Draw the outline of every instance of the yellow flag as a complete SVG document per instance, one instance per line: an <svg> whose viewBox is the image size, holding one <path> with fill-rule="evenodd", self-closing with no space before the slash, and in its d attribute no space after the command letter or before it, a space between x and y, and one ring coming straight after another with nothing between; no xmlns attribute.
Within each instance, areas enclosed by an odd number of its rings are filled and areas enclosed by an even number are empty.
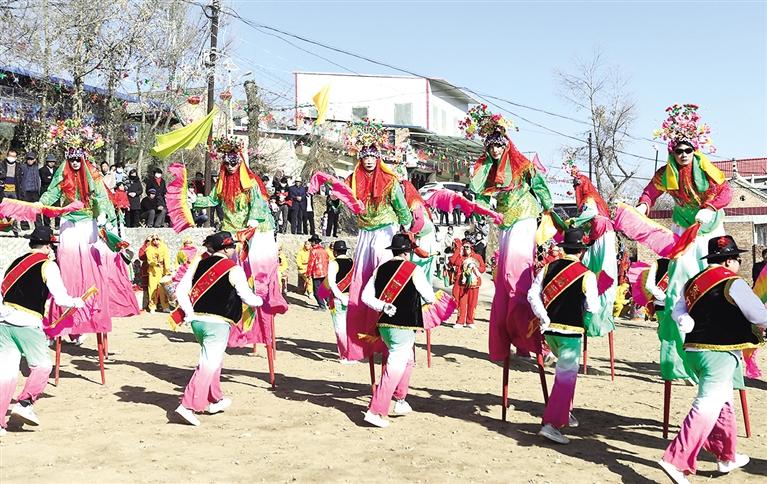
<svg viewBox="0 0 767 484"><path fill-rule="evenodd" d="M327 84L317 93L312 98L317 110L317 118L314 125L319 125L323 123L325 119L327 113L329 98L330 84Z"/></svg>
<svg viewBox="0 0 767 484"><path fill-rule="evenodd" d="M204 117L181 128L167 133L156 136L156 144L151 150L151 154L157 158L164 159L180 149L191 149L201 143L206 141L210 133L215 116L218 112L218 109L214 107L212 111Z"/></svg>

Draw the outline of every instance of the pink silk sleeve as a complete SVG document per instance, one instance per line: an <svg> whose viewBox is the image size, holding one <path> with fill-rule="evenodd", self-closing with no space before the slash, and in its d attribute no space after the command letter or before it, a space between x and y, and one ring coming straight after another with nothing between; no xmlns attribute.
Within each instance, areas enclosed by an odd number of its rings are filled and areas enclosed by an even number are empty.
<svg viewBox="0 0 767 484"><path fill-rule="evenodd" d="M648 207L648 211L652 208L654 204L657 199L662 193L656 186L655 181L655 176L647 185L641 195L639 199L639 204L646 204Z"/></svg>
<svg viewBox="0 0 767 484"><path fill-rule="evenodd" d="M706 194L702 207L710 207L716 210L722 209L729 205L732 199L732 190L728 182L724 182L720 184L716 184L709 178L710 187Z"/></svg>

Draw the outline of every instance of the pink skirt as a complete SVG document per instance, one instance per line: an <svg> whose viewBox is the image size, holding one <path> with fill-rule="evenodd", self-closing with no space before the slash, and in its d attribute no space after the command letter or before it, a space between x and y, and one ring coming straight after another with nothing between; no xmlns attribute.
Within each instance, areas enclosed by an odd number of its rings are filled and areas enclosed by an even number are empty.
<svg viewBox="0 0 767 484"><path fill-rule="evenodd" d="M106 274L108 286L110 317L129 317L139 314L140 310L130 278L127 265L120 254L112 252L102 241L96 244L107 264Z"/></svg>

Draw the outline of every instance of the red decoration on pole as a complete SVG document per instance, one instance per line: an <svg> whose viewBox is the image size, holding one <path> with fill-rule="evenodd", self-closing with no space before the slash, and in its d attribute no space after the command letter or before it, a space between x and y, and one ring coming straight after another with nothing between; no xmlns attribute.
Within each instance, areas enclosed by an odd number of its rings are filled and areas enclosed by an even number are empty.
<svg viewBox="0 0 767 484"><path fill-rule="evenodd" d="M195 95L191 96L190 95L187 99L187 103L193 105L198 105L201 101L201 96Z"/></svg>

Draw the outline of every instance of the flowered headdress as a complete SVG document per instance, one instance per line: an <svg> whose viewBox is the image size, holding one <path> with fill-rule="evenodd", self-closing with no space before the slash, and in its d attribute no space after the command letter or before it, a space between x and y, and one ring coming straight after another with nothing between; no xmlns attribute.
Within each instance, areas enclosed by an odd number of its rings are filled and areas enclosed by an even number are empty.
<svg viewBox="0 0 767 484"><path fill-rule="evenodd" d="M485 147L495 144L499 144L505 146L508 142L507 132L511 129L517 129L510 120L506 119L500 114L494 114L488 110L486 104L480 104L470 109L467 113L465 119L459 122L459 127L467 139L472 139L476 136L483 138Z"/></svg>
<svg viewBox="0 0 767 484"><path fill-rule="evenodd" d="M211 158L221 161L219 176L215 190L228 209L235 210L235 199L241 194L249 194L251 188L257 185L262 198L267 199L267 192L262 180L249 168L243 153L244 143L240 138L225 136L219 136L212 140ZM238 173L231 176L226 169L225 160L240 160Z"/></svg>
<svg viewBox="0 0 767 484"><path fill-rule="evenodd" d="M563 163L565 170L572 175L575 192L577 208L582 210L587 201L591 199L596 204L599 214L609 218L609 207L589 178L580 172L575 164L574 160L570 159Z"/></svg>
<svg viewBox="0 0 767 484"><path fill-rule="evenodd" d="M350 155L355 156L359 159L369 156L381 157L384 150L393 150L394 146L389 141L389 136L382 123L378 123L366 118L361 121L348 123L346 127L346 131L344 135L344 145L347 151Z"/></svg>
<svg viewBox="0 0 767 484"><path fill-rule="evenodd" d="M677 144L681 142L686 142L695 148L696 151L706 151L709 153L715 153L716 149L710 137L710 127L705 123L699 123L700 117L697 111L699 106L692 104L675 104L665 109L669 116L663 123L661 128L657 130L653 133L653 137L661 139L668 142L668 150L672 151Z"/></svg>
<svg viewBox="0 0 767 484"><path fill-rule="evenodd" d="M243 141L234 137L220 136L212 139L212 145L211 156L215 159L220 157L225 158L230 154L240 155L244 146Z"/></svg>
<svg viewBox="0 0 767 484"><path fill-rule="evenodd" d="M48 132L48 138L46 146L63 149L67 159L85 159L89 153L92 153L104 146L105 141L102 135L94 130L91 126L83 125L81 120L71 119L58 121L49 127Z"/></svg>

